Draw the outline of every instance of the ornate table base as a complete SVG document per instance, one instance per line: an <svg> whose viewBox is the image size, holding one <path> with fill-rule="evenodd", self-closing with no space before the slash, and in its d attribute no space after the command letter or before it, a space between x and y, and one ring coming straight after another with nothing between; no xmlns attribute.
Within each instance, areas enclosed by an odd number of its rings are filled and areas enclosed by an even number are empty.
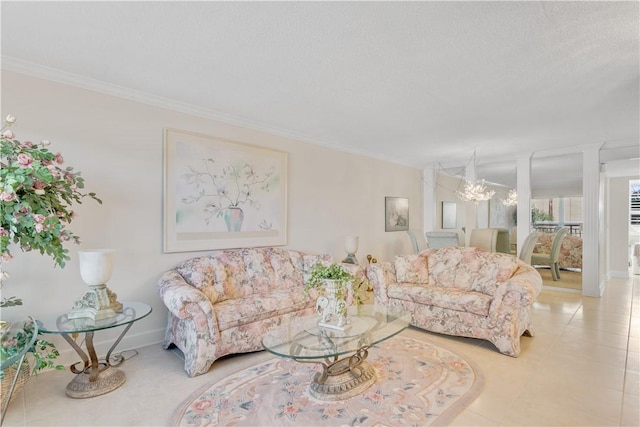
<svg viewBox="0 0 640 427"><path fill-rule="evenodd" d="M116 368L124 362L124 358L120 355L113 357L113 362L111 354L122 338L127 332L133 323L129 323L107 353L105 364L99 362L93 342L94 335L94 331L86 332L85 337L85 342L87 349L86 354L82 349L72 338L67 335L62 335L65 340L74 348L83 361L70 366L70 370L77 375L66 387L66 393L69 397L76 398L88 398L98 396L113 391L122 385L126 380L124 372ZM83 365L80 370L76 365Z"/></svg>
<svg viewBox="0 0 640 427"><path fill-rule="evenodd" d="M344 400L359 394L368 388L376 382L377 378L375 369L368 363L365 360L368 355L368 347L360 350L350 357L337 360L330 364L314 361L315 362L298 360L299 362L312 363L320 363L323 367L323 372L316 374L310 385L310 393L315 399L330 401Z"/></svg>
<svg viewBox="0 0 640 427"><path fill-rule="evenodd" d="M99 375L95 381L91 381L91 373L83 373L77 374L73 380L66 386L66 393L69 397L76 398L89 398L108 393L120 387L126 380L124 372L119 369L106 366L102 367Z"/></svg>

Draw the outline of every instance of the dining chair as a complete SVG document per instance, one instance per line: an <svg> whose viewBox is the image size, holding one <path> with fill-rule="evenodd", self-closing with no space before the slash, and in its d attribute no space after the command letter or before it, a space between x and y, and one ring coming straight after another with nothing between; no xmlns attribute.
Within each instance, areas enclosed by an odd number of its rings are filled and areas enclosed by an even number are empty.
<svg viewBox="0 0 640 427"><path fill-rule="evenodd" d="M536 231L529 233L522 245L522 247L518 258L528 264L531 264L531 259L533 251L539 237L543 233Z"/></svg>
<svg viewBox="0 0 640 427"><path fill-rule="evenodd" d="M485 249L491 252L496 252L497 238L498 234L498 230L494 228L487 228L483 229L471 229L470 244L468 244L472 247L477 247Z"/></svg>
<svg viewBox="0 0 640 427"><path fill-rule="evenodd" d="M494 228L497 230L496 245L496 252L507 253L511 252L509 237L509 230L505 228Z"/></svg>
<svg viewBox="0 0 640 427"><path fill-rule="evenodd" d="M551 247L550 254L536 253L532 254L531 259L531 265L549 265L551 268L552 277L554 281L558 281L560 277L559 264L559 259L561 244L568 231L568 228L562 228L557 231Z"/></svg>
<svg viewBox="0 0 640 427"><path fill-rule="evenodd" d="M459 246L459 238L457 232L443 231L430 231L425 233L428 248L434 249L438 248L454 246Z"/></svg>
<svg viewBox="0 0 640 427"><path fill-rule="evenodd" d="M420 231L413 229L405 230L410 237L413 249L416 254L428 248L427 243L425 238Z"/></svg>

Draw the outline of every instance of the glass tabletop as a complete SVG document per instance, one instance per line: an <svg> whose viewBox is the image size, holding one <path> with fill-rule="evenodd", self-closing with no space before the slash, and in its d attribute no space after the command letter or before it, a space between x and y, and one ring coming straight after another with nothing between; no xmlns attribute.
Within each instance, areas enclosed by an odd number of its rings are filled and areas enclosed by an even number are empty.
<svg viewBox="0 0 640 427"><path fill-rule="evenodd" d="M399 316L390 315L385 307L370 305L362 305L349 308L349 328L344 331L318 326L319 316L315 315L295 320L288 324L280 326L268 332L262 340L263 347L268 351L282 357L301 359L315 359L332 357L355 352L363 348L374 345L399 333L408 326L410 319L410 313Z"/></svg>
<svg viewBox="0 0 640 427"><path fill-rule="evenodd" d="M68 334L75 333L92 332L105 329L112 328L132 323L145 317L151 313L152 309L148 304L137 302L123 302L123 310L114 317L105 319L97 320L90 318L81 318L69 319L67 314L55 317L45 317L37 319L39 330L43 333Z"/></svg>
<svg viewBox="0 0 640 427"><path fill-rule="evenodd" d="M2 331L0 355L0 370L4 371L8 367L19 361L24 354L33 346L37 338L38 332L38 328L34 319L30 318L28 320L17 322L12 322L8 324L7 329Z"/></svg>

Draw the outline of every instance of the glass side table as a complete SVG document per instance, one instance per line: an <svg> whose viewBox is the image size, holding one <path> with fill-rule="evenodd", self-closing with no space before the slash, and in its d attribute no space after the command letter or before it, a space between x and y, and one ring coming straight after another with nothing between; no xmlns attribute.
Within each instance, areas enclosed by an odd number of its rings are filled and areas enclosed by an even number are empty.
<svg viewBox="0 0 640 427"><path fill-rule="evenodd" d="M14 367L15 373L11 379L11 384L7 396L3 396L3 402L6 401L2 408L0 421L0 425L2 425L7 410L23 367L24 360L29 349L32 348L37 339L38 329L36 322L33 318L29 318L28 320L10 323L6 330L2 330L1 343L3 350L0 354L0 369L4 374L5 368Z"/></svg>
<svg viewBox="0 0 640 427"><path fill-rule="evenodd" d="M124 362L122 355L112 356L113 351L134 323L150 314L152 310L149 305L138 302L123 302L123 310L114 317L95 321L90 318L83 318L69 319L67 314L53 318L44 318L36 320L41 333L60 334L83 360L70 366L70 370L77 376L66 386L66 394L73 398L88 398L104 394L114 390L122 385L125 381L125 373L116 367ZM121 326L126 326L108 351L104 362L99 362L93 342L94 332ZM85 337L86 353L82 348L70 335L84 333Z"/></svg>

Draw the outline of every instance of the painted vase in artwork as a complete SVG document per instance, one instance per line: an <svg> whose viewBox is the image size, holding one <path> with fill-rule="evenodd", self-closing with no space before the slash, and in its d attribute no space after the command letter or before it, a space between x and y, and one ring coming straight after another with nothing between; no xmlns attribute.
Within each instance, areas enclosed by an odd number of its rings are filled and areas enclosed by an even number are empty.
<svg viewBox="0 0 640 427"><path fill-rule="evenodd" d="M228 207L223 214L223 217L229 232L237 232L241 231L241 229L244 217L244 213L242 209L238 207Z"/></svg>

